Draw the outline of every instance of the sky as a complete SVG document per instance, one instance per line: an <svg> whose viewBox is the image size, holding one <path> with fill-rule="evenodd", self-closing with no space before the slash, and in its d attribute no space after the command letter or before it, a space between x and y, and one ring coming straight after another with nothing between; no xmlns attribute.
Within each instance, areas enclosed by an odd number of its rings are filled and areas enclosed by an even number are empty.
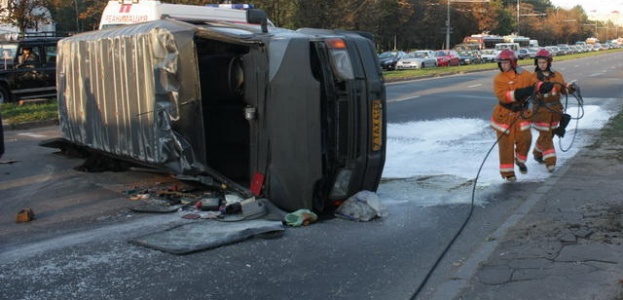
<svg viewBox="0 0 623 300"><path fill-rule="evenodd" d="M551 2L554 6L558 6L567 9L573 8L578 5L581 5L590 18L601 20L611 19L615 24L623 24L623 0L551 0ZM620 14L612 14L613 11L618 11Z"/></svg>
<svg viewBox="0 0 623 300"><path fill-rule="evenodd" d="M477 186L488 187L495 185L509 184L502 179L498 169L499 159L495 133L489 126L489 121L480 119L453 119L387 124L387 147L386 160L383 176L383 182L379 188L379 195L385 203L417 202L420 206L428 206L469 201L470 197L453 197L451 192L444 194L438 191L448 191L447 186L463 186L477 178ZM584 147L592 142L588 129L601 129L616 112L606 110L598 105L583 105L584 116L580 119L570 121L564 139L554 138L558 161L557 168L561 167ZM533 161L531 151L527 162L528 174L522 174L515 170L518 181L541 182L552 176L546 170L545 166ZM416 186L427 181L429 185L438 185L440 189L433 189L424 196L415 197L423 188ZM581 110L577 106L569 104L566 112L575 118ZM539 134L533 130L533 146ZM427 177L431 180L421 180Z"/></svg>

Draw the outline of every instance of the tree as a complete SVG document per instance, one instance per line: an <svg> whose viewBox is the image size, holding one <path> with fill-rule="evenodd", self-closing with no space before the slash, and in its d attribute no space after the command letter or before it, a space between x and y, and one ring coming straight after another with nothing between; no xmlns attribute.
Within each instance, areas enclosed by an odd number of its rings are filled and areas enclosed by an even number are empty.
<svg viewBox="0 0 623 300"><path fill-rule="evenodd" d="M20 32L26 32L27 29L38 30L41 24L50 24L52 20L50 12L47 8L48 4L46 0L8 0L8 6L5 11L6 15L0 19L4 23L12 25L18 28Z"/></svg>
<svg viewBox="0 0 623 300"><path fill-rule="evenodd" d="M85 30L94 30L98 29L102 13L106 5L107 5L107 1L95 0L84 0L84 9L78 14L78 18L84 23L83 27L79 29L80 31Z"/></svg>
<svg viewBox="0 0 623 300"><path fill-rule="evenodd" d="M272 21L279 27L294 29L305 27L367 31L373 34L379 51L395 49L407 50L416 49L441 49L445 43L445 24L447 17L448 0L345 0L341 1L327 0L254 0L255 7L264 10ZM550 0L491 0L485 3L465 3L461 1L450 0L450 11L451 27L450 46L460 43L465 36L486 32L499 35L508 35L520 29L520 34L539 40L541 45L564 43L571 43L599 33L601 36L612 35L617 32L609 32L607 28L617 29L613 24L604 24L589 20L580 5L568 10L553 6ZM9 12L3 22L16 25L20 30L33 29L42 22L50 22L53 18L57 23L57 30L66 31L96 30L108 0L8 0L11 5L3 10ZM214 4L224 2L220 0L160 0L167 3L197 5ZM49 14L44 14L34 7L47 7ZM232 3L250 3L245 0L236 0Z"/></svg>
<svg viewBox="0 0 623 300"><path fill-rule="evenodd" d="M273 23L277 26L287 28L294 28L294 22L293 24L294 16L296 9L296 5L295 1L287 0L257 0L253 2L257 9L261 9L265 11Z"/></svg>

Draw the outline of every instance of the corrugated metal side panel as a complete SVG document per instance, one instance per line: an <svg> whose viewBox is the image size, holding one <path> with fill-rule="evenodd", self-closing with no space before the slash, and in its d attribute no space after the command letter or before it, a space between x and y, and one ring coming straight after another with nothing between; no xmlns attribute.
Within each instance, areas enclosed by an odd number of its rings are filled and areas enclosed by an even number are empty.
<svg viewBox="0 0 623 300"><path fill-rule="evenodd" d="M73 142L122 157L126 157L146 163L165 167L175 173L195 173L203 171L204 143L200 108L190 110L179 106L199 101L198 74L191 31L184 34L173 34L164 27L171 24L161 23L160 27L154 24L115 31L110 31L61 40L59 47L58 85L61 126L64 137ZM196 132L176 132L176 122L186 129L190 123L197 127ZM183 51L188 59L180 60L179 44L183 45ZM193 111L187 118L180 113ZM195 148L199 153L196 159ZM184 80L184 87L179 83Z"/></svg>

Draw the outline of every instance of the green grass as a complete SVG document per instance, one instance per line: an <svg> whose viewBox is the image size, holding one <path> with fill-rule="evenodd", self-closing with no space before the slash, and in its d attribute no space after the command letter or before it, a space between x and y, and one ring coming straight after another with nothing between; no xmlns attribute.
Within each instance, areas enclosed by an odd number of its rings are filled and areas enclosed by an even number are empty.
<svg viewBox="0 0 623 300"><path fill-rule="evenodd" d="M592 144L586 147L590 150L589 155L596 157L600 157L617 160L623 163L623 138L620 133L623 132L623 114L618 114L611 118L606 126L601 130L601 134Z"/></svg>
<svg viewBox="0 0 623 300"><path fill-rule="evenodd" d="M51 102L40 104L32 104L18 105L14 103L8 103L0 104L0 112L3 124L13 124L36 121L49 120L58 119L58 105L56 101L49 101Z"/></svg>

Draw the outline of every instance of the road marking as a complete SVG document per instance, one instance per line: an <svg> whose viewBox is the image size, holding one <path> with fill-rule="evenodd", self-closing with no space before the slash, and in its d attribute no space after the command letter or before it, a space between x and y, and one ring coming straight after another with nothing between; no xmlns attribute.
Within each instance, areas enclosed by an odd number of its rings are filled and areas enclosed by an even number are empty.
<svg viewBox="0 0 623 300"><path fill-rule="evenodd" d="M481 84L475 84L473 85L469 85L468 88L473 88L480 87L483 85Z"/></svg>
<svg viewBox="0 0 623 300"><path fill-rule="evenodd" d="M18 135L23 136L35 138L39 139L40 138L45 138L49 136L47 135L31 133L18 133Z"/></svg>
<svg viewBox="0 0 623 300"><path fill-rule="evenodd" d="M415 96L411 96L400 98L395 99L387 100L388 103L397 102L405 101L410 100L416 99L420 97L419 95L413 95Z"/></svg>

